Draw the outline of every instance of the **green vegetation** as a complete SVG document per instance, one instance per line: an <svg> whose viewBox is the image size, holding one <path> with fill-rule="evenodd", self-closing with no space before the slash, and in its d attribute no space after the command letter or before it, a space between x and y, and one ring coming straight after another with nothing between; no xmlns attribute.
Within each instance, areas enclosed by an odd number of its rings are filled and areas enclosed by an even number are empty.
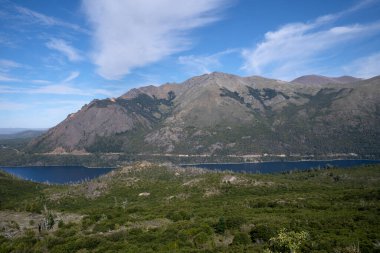
<svg viewBox="0 0 380 253"><path fill-rule="evenodd" d="M147 163L137 163L131 166L122 168L100 178L83 184L67 186L45 185L19 180L4 173L0 173L0 227L0 252L298 252L379 252L380 228L380 165L376 165L350 169L328 169L270 175L239 174L224 172L208 172ZM6 223L3 217L11 212L27 216L31 213L44 213L53 228L49 230L38 231L38 221L25 224L19 221ZM76 218L69 221L60 219L62 214L71 215ZM22 231L14 237L9 231Z"/></svg>

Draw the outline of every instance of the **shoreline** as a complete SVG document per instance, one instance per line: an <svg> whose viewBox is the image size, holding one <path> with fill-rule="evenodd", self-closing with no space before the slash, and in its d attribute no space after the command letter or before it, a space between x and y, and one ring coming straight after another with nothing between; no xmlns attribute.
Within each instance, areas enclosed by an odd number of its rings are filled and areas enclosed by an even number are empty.
<svg viewBox="0 0 380 253"><path fill-rule="evenodd" d="M307 160L309 159L291 160L281 160L259 161L236 162L211 162L189 163L172 163L175 165L180 166L184 166L211 165L216 165L220 164L227 165L231 165L252 164L275 163L288 163L311 162L327 162L332 161L330 162L339 161L371 161L380 163L380 159L366 159L364 158L360 159L338 158L336 159L315 159ZM10 166L6 166L0 165L0 169L5 168L17 168L40 167L82 167L88 169L111 169L113 170L118 168L121 166L96 166L74 165L26 165ZM161 161L156 163L162 163ZM137 160L133 162L138 162Z"/></svg>
<svg viewBox="0 0 380 253"><path fill-rule="evenodd" d="M319 159L307 160L303 159L299 160L275 160L267 161L247 162L229 162L211 163L213 162L207 163L195 163L183 164L179 164L179 166L184 166L203 165L211 165L224 164L228 165L249 164L270 163L280 162L281 163L288 163L307 162L319 162L338 161L375 161L380 163L380 159L347 159L341 158L339 159L325 159L317 160Z"/></svg>

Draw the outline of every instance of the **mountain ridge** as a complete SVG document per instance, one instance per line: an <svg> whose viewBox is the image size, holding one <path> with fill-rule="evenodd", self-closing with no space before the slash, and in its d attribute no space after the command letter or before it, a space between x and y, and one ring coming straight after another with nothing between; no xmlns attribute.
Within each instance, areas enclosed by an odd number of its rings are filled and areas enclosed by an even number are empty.
<svg viewBox="0 0 380 253"><path fill-rule="evenodd" d="M115 152L138 153L154 152L167 153L209 154L234 154L274 152L281 153L355 152L360 153L377 152L376 146L379 142L379 131L377 126L380 116L380 96L379 92L380 76L351 83L322 83L315 85L287 82L255 76L251 77L243 77L219 72L215 72L191 78L181 83L167 83L157 87L151 86L132 89L118 98L94 100L76 113L70 115L62 122L42 136L33 140L28 146L29 150L41 152L51 152L55 150L97 152Z"/></svg>
<svg viewBox="0 0 380 253"><path fill-rule="evenodd" d="M316 85L335 84L344 84L353 83L362 80L361 78L357 78L352 76L329 77L320 75L305 75L297 78L291 81L292 83L296 83L310 85Z"/></svg>

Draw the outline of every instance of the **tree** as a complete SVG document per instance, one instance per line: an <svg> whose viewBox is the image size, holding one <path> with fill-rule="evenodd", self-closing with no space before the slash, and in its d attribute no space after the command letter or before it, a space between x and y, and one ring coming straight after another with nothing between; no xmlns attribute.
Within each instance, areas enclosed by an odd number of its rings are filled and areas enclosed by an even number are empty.
<svg viewBox="0 0 380 253"><path fill-rule="evenodd" d="M271 244L276 247L285 248L289 249L291 253L297 253L300 248L304 242L308 239L308 233L304 231L299 232L291 231L286 231L286 229L281 229L278 235L277 236L270 239Z"/></svg>
<svg viewBox="0 0 380 253"><path fill-rule="evenodd" d="M55 223L53 215L49 212L46 218L45 217L46 221L46 227L48 230L52 229Z"/></svg>
<svg viewBox="0 0 380 253"><path fill-rule="evenodd" d="M226 222L224 217L220 217L218 222L215 226L214 229L215 227L215 232L219 234L223 234L225 232L226 228Z"/></svg>

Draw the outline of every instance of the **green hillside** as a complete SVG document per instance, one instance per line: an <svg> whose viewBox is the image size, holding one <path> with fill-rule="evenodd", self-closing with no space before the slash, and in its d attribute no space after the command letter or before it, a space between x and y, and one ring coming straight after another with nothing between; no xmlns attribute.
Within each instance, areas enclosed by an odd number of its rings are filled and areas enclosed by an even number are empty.
<svg viewBox="0 0 380 253"><path fill-rule="evenodd" d="M226 172L208 172L147 163L139 163L119 169L93 181L71 186L50 186L18 180L6 174L0 173L0 252L265 252L290 252L289 244L294 238L299 244L298 252L379 252L380 229L380 169L380 165L349 169L330 169L269 175L238 174ZM42 219L54 224L50 230L43 229L39 233L38 226ZM289 239L288 243L281 243L280 236Z"/></svg>

